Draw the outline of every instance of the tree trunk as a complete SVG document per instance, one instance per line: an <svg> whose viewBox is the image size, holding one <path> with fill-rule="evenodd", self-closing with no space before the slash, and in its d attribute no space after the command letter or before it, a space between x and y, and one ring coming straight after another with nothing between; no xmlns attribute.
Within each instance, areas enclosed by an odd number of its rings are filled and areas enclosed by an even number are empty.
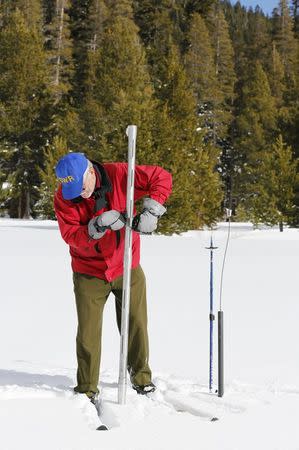
<svg viewBox="0 0 299 450"><path fill-rule="evenodd" d="M96 51L97 43L97 31L96 22L94 27L95 29L94 31L92 40L91 45L91 49L94 53ZM96 1L95 10L95 14L97 18L99 15L99 4L98 0Z"/></svg>
<svg viewBox="0 0 299 450"><path fill-rule="evenodd" d="M56 71L54 83L57 87L59 85L60 79L61 54L62 45L63 33L64 8L64 1L61 2L61 7L58 6L60 6L58 0L56 9L57 19L59 24L59 28L57 42L57 54Z"/></svg>
<svg viewBox="0 0 299 450"><path fill-rule="evenodd" d="M29 219L30 217L30 193L28 189L26 192L24 192L20 198L20 209L21 209L20 213L20 217L23 219Z"/></svg>
<svg viewBox="0 0 299 450"><path fill-rule="evenodd" d="M18 217L19 219L22 218L22 195L20 195L18 201Z"/></svg>
<svg viewBox="0 0 299 450"><path fill-rule="evenodd" d="M283 232L283 222L279 222L279 228L280 232Z"/></svg>

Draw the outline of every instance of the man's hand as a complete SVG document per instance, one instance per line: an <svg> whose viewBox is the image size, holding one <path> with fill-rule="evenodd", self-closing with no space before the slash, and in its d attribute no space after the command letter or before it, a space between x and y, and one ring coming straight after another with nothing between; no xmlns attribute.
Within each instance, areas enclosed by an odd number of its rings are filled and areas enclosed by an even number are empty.
<svg viewBox="0 0 299 450"><path fill-rule="evenodd" d="M91 219L88 225L88 233L91 238L96 239L100 239L106 232L108 228L115 231L119 230L124 227L125 223L125 219L121 213L115 210L107 211L100 215Z"/></svg>
<svg viewBox="0 0 299 450"><path fill-rule="evenodd" d="M133 220L133 224L132 226L133 230L137 231L141 233L151 233L156 230L158 222L158 218L159 218L166 212L166 208L156 201L150 198L145 198L143 204L143 209L142 213L135 216Z"/></svg>

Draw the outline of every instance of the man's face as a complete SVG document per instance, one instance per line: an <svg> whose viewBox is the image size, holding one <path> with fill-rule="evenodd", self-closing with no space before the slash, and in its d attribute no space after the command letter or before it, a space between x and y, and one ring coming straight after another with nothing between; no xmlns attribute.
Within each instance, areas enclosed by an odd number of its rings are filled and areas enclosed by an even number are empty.
<svg viewBox="0 0 299 450"><path fill-rule="evenodd" d="M94 191L96 182L96 178L95 171L93 167L89 167L89 168L84 177L83 182L83 187L80 195L81 195L82 198L89 198L92 194Z"/></svg>

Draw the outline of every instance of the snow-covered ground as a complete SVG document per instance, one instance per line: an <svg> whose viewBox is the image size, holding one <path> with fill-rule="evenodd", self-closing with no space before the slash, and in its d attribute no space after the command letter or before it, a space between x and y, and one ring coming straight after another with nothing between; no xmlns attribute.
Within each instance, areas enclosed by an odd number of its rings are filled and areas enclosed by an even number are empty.
<svg viewBox="0 0 299 450"><path fill-rule="evenodd" d="M76 317L68 248L60 237L56 222L0 219L0 266L1 272L0 337L0 450L42 449L47 450L217 450L299 450L299 384L298 327L299 307L298 284L299 250L299 230L288 229L281 233L276 229L255 230L248 224L233 224L224 273L223 302L225 333L225 393L223 399L208 393L209 353L209 250L210 231L191 231L181 236L142 236L142 266L147 276L151 365L158 390L150 399L139 396L129 387L126 406L117 405L117 390L119 351L119 338L116 327L113 297L109 298L105 309L100 387L103 399L103 419L111 429L107 432L96 431L97 419L94 408L81 396L74 396L71 389L75 385L76 367L75 351ZM218 309L220 276L228 225L221 224L213 233L214 243L218 248L215 252L215 302ZM209 422L210 416L218 416L220 421ZM215 382L217 381L216 352L215 348Z"/></svg>

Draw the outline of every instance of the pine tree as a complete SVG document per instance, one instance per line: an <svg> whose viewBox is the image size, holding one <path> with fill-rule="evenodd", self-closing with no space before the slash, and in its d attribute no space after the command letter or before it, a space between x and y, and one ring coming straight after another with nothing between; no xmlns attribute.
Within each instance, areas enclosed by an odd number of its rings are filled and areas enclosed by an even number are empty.
<svg viewBox="0 0 299 450"><path fill-rule="evenodd" d="M264 70L267 70L267 64L270 58L271 46L271 29L269 21L267 17L263 13L259 6L257 6L254 11L251 7L247 14L248 22L245 34L246 38L246 55L247 61L250 61L250 63L260 62L263 66Z"/></svg>
<svg viewBox="0 0 299 450"><path fill-rule="evenodd" d="M290 222L290 218L294 213L295 206L294 203L294 192L297 174L298 161L294 160L292 149L284 143L281 134L272 146L271 150L265 153L263 158L258 166L254 168L252 176L252 181L247 188L251 192L246 204L248 213L254 223L263 223L272 225L279 224L282 232L284 222Z"/></svg>
<svg viewBox="0 0 299 450"><path fill-rule="evenodd" d="M208 115L210 109L212 109L219 99L220 94L217 88L216 69L214 62L214 56L211 44L210 36L204 21L199 14L194 14L190 28L189 36L190 46L185 58L186 64L186 69L191 82L197 100L199 111L204 114L206 108Z"/></svg>
<svg viewBox="0 0 299 450"><path fill-rule="evenodd" d="M168 6L162 5L156 12L153 25L154 27L151 40L148 43L146 48L147 60L149 64L149 70L157 98L160 98L161 89L162 89L164 81L163 80L167 77L166 73L165 64L167 60L169 52L171 46L176 44L174 41L175 27L170 15Z"/></svg>
<svg viewBox="0 0 299 450"><path fill-rule="evenodd" d="M278 112L278 116L280 110L283 106L284 102L284 94L286 87L284 82L285 80L285 73L283 64L282 64L280 55L277 50L275 42L273 40L272 44L271 61L269 70L268 75L269 82L271 89L272 94L275 100L276 105Z"/></svg>
<svg viewBox="0 0 299 450"><path fill-rule="evenodd" d="M38 167L36 168L39 173L41 181L40 192L40 196L39 200L36 204L34 209L39 218L55 219L55 214L53 206L54 194L58 185L55 173L55 167L59 159L65 155L68 151L67 141L61 137L55 136L52 143L47 144L44 149L44 159L45 163L44 168Z"/></svg>
<svg viewBox="0 0 299 450"><path fill-rule="evenodd" d="M29 217L31 208L38 196L37 186L39 181L36 172L31 168L42 162L41 147L47 139L47 129L49 121L49 97L47 93L47 85L48 81L46 59L41 35L37 28L28 26L22 13L17 9L8 18L5 24L0 31L0 100L1 116L0 120L1 150L4 161L4 169L9 176L10 190L10 195L7 206L12 217Z"/></svg>
<svg viewBox="0 0 299 450"><path fill-rule="evenodd" d="M207 19L207 23L210 31L212 45L214 50L214 56L216 80L219 93L219 101L217 118L218 132L218 142L223 140L227 135L228 129L232 119L234 96L234 91L236 79L234 64L234 53L229 33L227 22L219 2L213 7Z"/></svg>
<svg viewBox="0 0 299 450"><path fill-rule="evenodd" d="M106 0L106 3L111 13L111 18L112 22L117 16L125 17L129 19L133 20L133 0Z"/></svg>
<svg viewBox="0 0 299 450"><path fill-rule="evenodd" d="M195 0L177 0L174 2L170 2L175 4L176 8L177 21L180 29L183 35L181 36L179 41L176 41L176 43L180 48L183 54L185 53L189 46L188 36L193 18L194 14L200 14L201 17L206 18L209 14L211 10L218 0L203 0L199 1ZM172 8L175 6L172 3Z"/></svg>
<svg viewBox="0 0 299 450"><path fill-rule="evenodd" d="M274 15L272 19L273 35L276 46L280 56L284 71L284 89L282 106L279 111L279 130L283 135L285 140L294 150L296 156L298 157L299 153L298 135L299 99L299 42L296 38L296 15L291 16L291 12L287 0L280 0L278 8L274 11ZM299 207L299 184L297 184L296 191L296 203L298 209ZM293 223L298 225L299 221L298 214L293 217ZM294 11L296 11L296 2L293 1Z"/></svg>
<svg viewBox="0 0 299 450"><path fill-rule="evenodd" d="M168 216L168 222L164 226L163 231L172 232L178 232L190 229L195 229L204 225L213 223L219 214L221 197L219 177L215 171L217 152L213 147L203 145L203 133L199 131L199 123L196 113L196 105L193 93L188 87L187 78L184 68L180 63L178 49L171 44L165 64L163 83L159 93L162 116L157 116L158 121L153 137L160 156L161 165L172 172L174 184L172 196L169 201Z"/></svg>
<svg viewBox="0 0 299 450"><path fill-rule="evenodd" d="M274 100L271 94L270 88L267 77L260 63L258 63L248 71L248 78L242 90L241 107L236 120L236 130L238 135L237 142L237 146L240 150L240 152L246 161L253 161L257 158L258 154L264 150L272 141L276 127L276 112Z"/></svg>
<svg viewBox="0 0 299 450"><path fill-rule="evenodd" d="M208 13L209 9L215 0L204 0L200 2L196 2L183 0L133 0L134 12L134 19L140 29L140 35L150 55L155 49L155 43L157 39L162 42L161 35L167 36L171 36L173 43L179 47L183 54L188 46L187 35L193 15L199 13L204 15Z"/></svg>
<svg viewBox="0 0 299 450"><path fill-rule="evenodd" d="M213 50L211 44L211 39L207 28L203 19L199 14L194 14L191 24L188 38L190 46L185 58L188 77L189 76L196 99L198 112L201 119L201 125L206 131L206 137L212 140L215 146L223 132L224 110L224 95L219 86L217 78L217 72Z"/></svg>
<svg viewBox="0 0 299 450"><path fill-rule="evenodd" d="M132 20L124 16L117 16L105 31L103 37L102 46L96 51L89 51L89 72L86 87L86 95L82 117L85 125L85 132L89 140L87 150L95 159L99 159L99 151L102 158L112 160L126 160L125 130L128 124L133 123L139 127L139 155L146 154L150 151L151 141L150 134L151 112L153 108L152 93L152 88L146 66L145 54L138 37L138 30Z"/></svg>
<svg viewBox="0 0 299 450"><path fill-rule="evenodd" d="M109 15L109 11L103 0L93 0L90 6L89 11L88 19L90 24L90 35L88 44L87 48L89 48L93 51L96 51L100 46L105 28L105 25L108 19Z"/></svg>
<svg viewBox="0 0 299 450"><path fill-rule="evenodd" d="M84 99L86 82L88 76L89 64L89 52L94 52L100 48L105 28L110 14L104 0L79 0L73 2L69 11L71 35L73 46L73 57L75 69L72 90L72 95L75 105L80 108Z"/></svg>
<svg viewBox="0 0 299 450"><path fill-rule="evenodd" d="M247 198L246 187L250 182L252 177L253 169L260 164L273 141L276 134L276 120L277 122L275 103L271 93L267 77L260 63L258 63L248 70L248 78L244 84L240 101L240 107L235 122L235 137L233 142L235 150L235 169L234 182L235 190L234 195L238 196L241 203Z"/></svg>
<svg viewBox="0 0 299 450"><path fill-rule="evenodd" d="M283 82L284 86L282 106L280 110L279 123L279 129L285 138L286 142L299 150L296 135L296 118L298 109L299 95L299 41L295 38L294 31L294 22L292 17L286 0L280 0L279 4L279 8L275 11L275 15L273 19L273 32L275 45L279 53L284 72L284 77Z"/></svg>
<svg viewBox="0 0 299 450"><path fill-rule="evenodd" d="M217 1L211 10L206 20L209 29L214 55L216 80L219 93L218 98L218 102L215 109L214 142L221 150L219 161L217 167L222 179L224 194L226 198L227 185L231 179L231 171L233 170L232 159L233 150L231 140L230 131L233 118L234 108L235 88L236 78L234 64L234 52L228 24L224 14L223 4Z"/></svg>
<svg viewBox="0 0 299 450"><path fill-rule="evenodd" d="M159 158L156 163L161 165L172 173L174 182L173 192L168 203L168 221L162 224L161 231L166 232L178 232L192 228L197 228L206 223L213 223L218 215L220 210L221 195L219 178L215 170L218 153L214 148L207 148L203 142L202 124L199 120L195 97L185 71L179 51L180 37L177 27L177 18L172 15L167 1L160 2L158 8L153 8L154 1L148 1L141 13L139 8L138 22L141 27L141 35L146 46L151 77L158 102L158 107L154 117L155 126L152 133L154 146L154 155ZM181 20L184 15L190 22L191 15L185 11L180 20L180 27L184 25ZM213 54L210 60L213 66ZM138 12L135 8L135 17Z"/></svg>
<svg viewBox="0 0 299 450"><path fill-rule="evenodd" d="M235 70L237 78L239 82L237 86L237 92L239 93L242 87L241 79L246 72L248 64L247 63L246 53L247 49L247 30L248 20L246 8L238 1L232 6L229 0L223 0L222 7L224 12L225 18L229 26L230 37L233 45L234 54Z"/></svg>
<svg viewBox="0 0 299 450"><path fill-rule="evenodd" d="M10 20L10 15L18 9L23 15L24 19L26 23L29 28L33 28L37 27L41 32L43 23L42 12L42 8L40 0L12 0L8 1L4 1L0 2L0 9L3 21L5 22Z"/></svg>
<svg viewBox="0 0 299 450"><path fill-rule="evenodd" d="M210 31L212 45L214 49L214 54L216 75L218 83L221 85L221 90L223 93L226 104L230 106L233 104L234 94L234 86L236 78L234 66L234 52L231 39L229 33L229 28L222 9L219 2L212 8L212 10L207 19L207 23Z"/></svg>
<svg viewBox="0 0 299 450"><path fill-rule="evenodd" d="M197 13L203 16L207 16L209 12L211 7L212 7L216 0L202 0L199 2L196 0L179 0L178 3L183 3L186 14L191 17L193 14Z"/></svg>
<svg viewBox="0 0 299 450"><path fill-rule="evenodd" d="M154 38L157 26L158 10L158 6L157 1L153 0L135 0L133 2L134 20L139 28L139 34L146 49L153 43ZM164 1L160 6L159 10L164 7Z"/></svg>
<svg viewBox="0 0 299 450"><path fill-rule="evenodd" d="M74 79L75 77L75 66L73 58L73 40L71 34L71 25L70 21L71 3L69 0L54 0L51 2L46 2L45 8L46 26L46 45L48 58L48 62L50 69L50 87L52 99L52 119L50 140L52 141L55 136L59 136L67 140L67 145L71 148L79 148L84 140L84 135L79 115L79 110L80 106L75 97Z"/></svg>
<svg viewBox="0 0 299 450"><path fill-rule="evenodd" d="M292 86L294 81L294 75L297 61L298 43L295 38L294 33L294 22L291 16L287 0L279 0L279 7L275 11L273 21L273 35L277 49L280 54L283 66L284 66L287 84Z"/></svg>
<svg viewBox="0 0 299 450"><path fill-rule="evenodd" d="M240 148L238 143L239 133L237 123L240 114L244 106L242 102L245 81L248 77L248 68L252 66L252 62L247 59L248 52L247 45L248 37L247 33L248 23L248 14L246 8L238 1L233 5L227 0L223 0L221 5L224 15L229 27L229 34L233 46L234 62L234 66L236 78L234 87L233 119L228 131L227 135L221 144L222 152L219 164L219 168L226 191L229 186L230 194L236 200L243 198L242 188L243 184L242 178L243 178L245 159L244 150Z"/></svg>
<svg viewBox="0 0 299 450"><path fill-rule="evenodd" d="M72 43L70 34L69 17L69 0L55 0L55 8L50 22L47 27L47 45L49 49L50 63L52 69L51 76L51 84L53 92L54 104L58 104L61 100L69 91L71 87L71 80L73 71L72 50Z"/></svg>

